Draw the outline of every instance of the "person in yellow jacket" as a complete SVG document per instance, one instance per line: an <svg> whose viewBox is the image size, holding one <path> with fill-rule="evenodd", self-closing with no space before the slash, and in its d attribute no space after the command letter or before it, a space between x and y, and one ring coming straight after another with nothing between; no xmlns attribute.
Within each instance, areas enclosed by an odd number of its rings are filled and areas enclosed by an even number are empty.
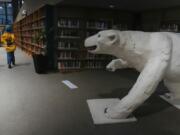
<svg viewBox="0 0 180 135"><path fill-rule="evenodd" d="M7 26L4 33L1 37L1 41L3 45L3 46L5 49L7 53L7 58L8 68L11 68L11 64L15 65L15 59L14 52L16 49L16 45L14 43L14 33L13 35L11 26Z"/></svg>
<svg viewBox="0 0 180 135"><path fill-rule="evenodd" d="M3 45L7 45L7 39L10 39L13 44L14 42L14 38L15 40L14 34L9 31L11 30L6 30L1 37L1 42Z"/></svg>

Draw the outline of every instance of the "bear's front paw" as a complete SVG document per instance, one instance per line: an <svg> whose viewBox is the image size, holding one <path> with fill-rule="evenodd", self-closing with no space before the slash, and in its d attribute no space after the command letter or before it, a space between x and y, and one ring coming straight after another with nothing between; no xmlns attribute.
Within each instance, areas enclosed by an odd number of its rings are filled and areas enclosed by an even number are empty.
<svg viewBox="0 0 180 135"><path fill-rule="evenodd" d="M113 60L108 64L106 68L108 71L112 71L113 72L117 70L117 69L121 69L126 68L128 67L128 63L125 61L121 59L116 59L114 60Z"/></svg>
<svg viewBox="0 0 180 135"><path fill-rule="evenodd" d="M128 112L126 108L124 108L118 109L114 107L107 107L106 109L105 107L104 113L107 118L112 119L126 119L129 115L129 110Z"/></svg>
<svg viewBox="0 0 180 135"><path fill-rule="evenodd" d="M113 72L116 70L115 65L115 63L113 61L109 63L106 67L107 70Z"/></svg>

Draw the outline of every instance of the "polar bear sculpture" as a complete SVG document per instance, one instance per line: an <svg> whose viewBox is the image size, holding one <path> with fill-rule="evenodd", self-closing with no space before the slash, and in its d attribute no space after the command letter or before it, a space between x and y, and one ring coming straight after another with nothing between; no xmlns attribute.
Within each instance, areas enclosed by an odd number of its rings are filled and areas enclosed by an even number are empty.
<svg viewBox="0 0 180 135"><path fill-rule="evenodd" d="M108 117L113 118L126 118L138 107L147 99L148 99L155 90L159 82L163 80L168 89L172 93L171 98L174 99L180 98L180 40L180 36L174 33L164 32L156 32L152 33L136 31L127 31L109 30L105 30L98 33L90 37L85 40L85 46L91 53L104 54L108 54L116 56L119 59L112 60L107 66L108 69L114 71L117 69L128 68L126 67L134 68L138 71L141 72L136 82L127 95L122 99L121 99L119 103L113 106L106 109L104 114Z"/></svg>

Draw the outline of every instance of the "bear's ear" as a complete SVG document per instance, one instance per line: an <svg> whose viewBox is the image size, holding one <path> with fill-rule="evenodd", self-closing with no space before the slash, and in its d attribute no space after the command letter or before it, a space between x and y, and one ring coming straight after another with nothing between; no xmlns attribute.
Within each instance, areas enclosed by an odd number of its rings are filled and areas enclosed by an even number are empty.
<svg viewBox="0 0 180 135"><path fill-rule="evenodd" d="M115 43L117 40L118 42L118 37L116 33L110 33L108 34L108 38L109 40L111 45Z"/></svg>
<svg viewBox="0 0 180 135"><path fill-rule="evenodd" d="M108 33L108 37L112 42L116 37L117 36L113 33L110 33L109 35Z"/></svg>

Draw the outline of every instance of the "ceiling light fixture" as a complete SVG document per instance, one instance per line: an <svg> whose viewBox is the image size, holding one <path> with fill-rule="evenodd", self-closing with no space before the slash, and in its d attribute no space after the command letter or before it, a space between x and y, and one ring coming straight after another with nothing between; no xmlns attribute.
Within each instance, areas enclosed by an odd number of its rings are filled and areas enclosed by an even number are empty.
<svg viewBox="0 0 180 135"><path fill-rule="evenodd" d="M112 5L109 5L110 8L114 8L115 6L111 4Z"/></svg>
<svg viewBox="0 0 180 135"><path fill-rule="evenodd" d="M9 2L8 7L12 7L12 4L10 3Z"/></svg>

